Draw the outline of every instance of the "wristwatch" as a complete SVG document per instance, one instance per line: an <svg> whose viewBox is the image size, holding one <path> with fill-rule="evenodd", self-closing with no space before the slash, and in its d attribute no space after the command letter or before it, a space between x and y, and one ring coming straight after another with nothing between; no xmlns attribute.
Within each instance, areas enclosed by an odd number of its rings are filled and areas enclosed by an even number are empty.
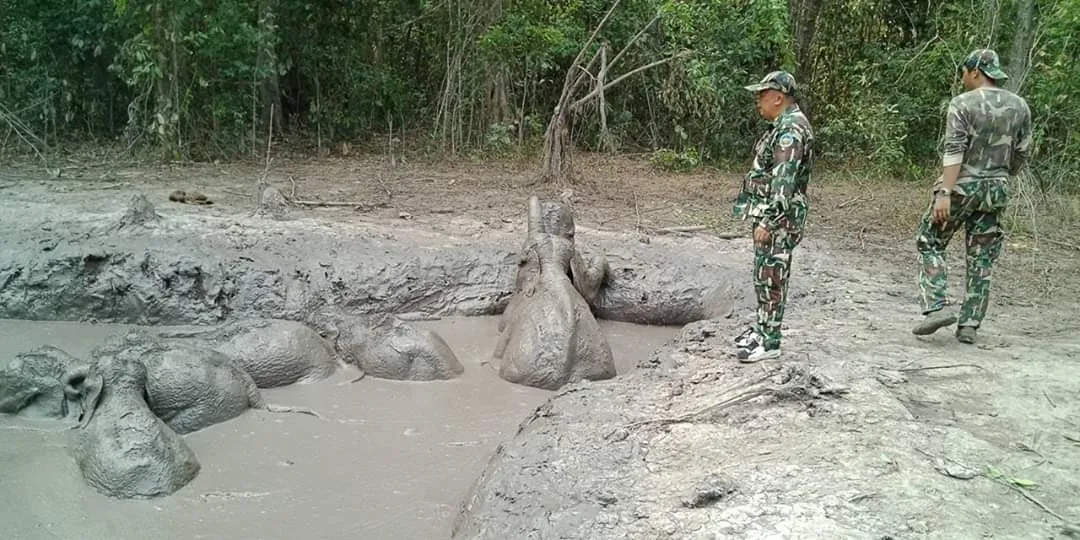
<svg viewBox="0 0 1080 540"><path fill-rule="evenodd" d="M949 188L942 187L935 190L935 194L940 194L946 196L950 196L952 191L950 188Z"/></svg>

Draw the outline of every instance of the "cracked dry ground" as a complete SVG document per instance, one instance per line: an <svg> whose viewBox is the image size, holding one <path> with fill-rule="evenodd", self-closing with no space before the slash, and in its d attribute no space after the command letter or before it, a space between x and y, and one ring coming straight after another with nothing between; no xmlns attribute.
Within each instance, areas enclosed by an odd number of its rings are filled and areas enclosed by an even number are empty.
<svg viewBox="0 0 1080 540"><path fill-rule="evenodd" d="M1080 388L1076 257L1062 252L1033 252L1030 240L1011 239L996 273L989 314L975 346L959 344L949 328L922 339L909 333L917 317L912 211L850 203L848 189L824 184L814 205L808 238L796 252L783 358L757 365L741 365L733 358L731 339L752 316L752 305L742 303L732 318L690 323L679 337L633 372L613 380L568 386L522 422L520 432L498 449L464 505L453 535L460 538L1063 538L1080 519ZM377 184L357 166L337 164L329 169L298 164L273 179L288 194L293 173L305 198L382 202L380 192L392 185L386 207L361 214L348 209L305 210L302 215L318 228L337 221L364 222L372 232L400 238L425 230L517 246L526 189L513 186L514 174L407 170ZM721 240L711 233L718 228L742 233L741 224L710 218L727 213L732 180L709 176L657 177L632 166L599 172L613 179L609 187L581 190L576 201L580 239L660 244L730 258L746 268L746 287L750 284L750 239ZM245 172L114 172L103 185L140 188L159 201L173 188L195 185L219 203L186 211L222 214L244 211L253 170ZM691 236L648 237L641 228L696 224L706 220L714 228ZM959 240L950 252L952 295L961 290ZM41 196L81 189L70 183L43 181L35 188ZM729 406L713 407L751 389L774 390ZM118 191L96 191L86 204L122 199Z"/></svg>

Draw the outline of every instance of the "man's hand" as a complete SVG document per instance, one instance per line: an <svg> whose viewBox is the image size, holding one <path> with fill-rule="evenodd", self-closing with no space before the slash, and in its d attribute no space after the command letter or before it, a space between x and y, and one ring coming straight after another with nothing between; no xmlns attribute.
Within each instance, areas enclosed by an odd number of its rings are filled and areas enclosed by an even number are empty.
<svg viewBox="0 0 1080 540"><path fill-rule="evenodd" d="M933 213L933 222L938 225L944 225L949 218L951 206L951 198L947 195L939 195L935 197Z"/></svg>
<svg viewBox="0 0 1080 540"><path fill-rule="evenodd" d="M763 247L768 243L770 236L769 230L759 224L755 229L753 235L755 244L761 247Z"/></svg>

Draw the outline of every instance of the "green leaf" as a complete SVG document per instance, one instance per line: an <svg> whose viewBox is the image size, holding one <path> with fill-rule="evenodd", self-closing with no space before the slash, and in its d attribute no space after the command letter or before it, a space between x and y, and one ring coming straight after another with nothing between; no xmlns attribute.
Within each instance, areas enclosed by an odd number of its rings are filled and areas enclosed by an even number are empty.
<svg viewBox="0 0 1080 540"><path fill-rule="evenodd" d="M1024 488L1029 488L1034 487L1038 484L1033 481L1021 478L1010 478L1011 483L1019 487Z"/></svg>

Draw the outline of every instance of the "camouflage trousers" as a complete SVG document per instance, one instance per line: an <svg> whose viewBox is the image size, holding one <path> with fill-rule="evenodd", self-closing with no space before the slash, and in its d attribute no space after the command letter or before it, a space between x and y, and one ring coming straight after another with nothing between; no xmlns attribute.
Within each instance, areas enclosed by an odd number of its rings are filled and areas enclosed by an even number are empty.
<svg viewBox="0 0 1080 540"><path fill-rule="evenodd" d="M945 252L952 237L963 226L966 237L966 280L965 295L958 317L957 326L979 327L986 313L989 297L992 269L1001 252L1004 236L999 222L1008 200L1007 179L987 179L958 185L951 197L950 215L946 223L939 225L932 223L933 201L924 215L916 237L916 244L921 260L919 279L921 308L924 314L941 310L946 306L947 272Z"/></svg>
<svg viewBox="0 0 1080 540"><path fill-rule="evenodd" d="M764 345L768 348L779 346L782 336L781 328L785 311L793 252L801 240L805 211L798 209L796 219L784 219L781 227L772 234L765 245L759 245L755 243L753 279L757 301L757 331L763 338Z"/></svg>

